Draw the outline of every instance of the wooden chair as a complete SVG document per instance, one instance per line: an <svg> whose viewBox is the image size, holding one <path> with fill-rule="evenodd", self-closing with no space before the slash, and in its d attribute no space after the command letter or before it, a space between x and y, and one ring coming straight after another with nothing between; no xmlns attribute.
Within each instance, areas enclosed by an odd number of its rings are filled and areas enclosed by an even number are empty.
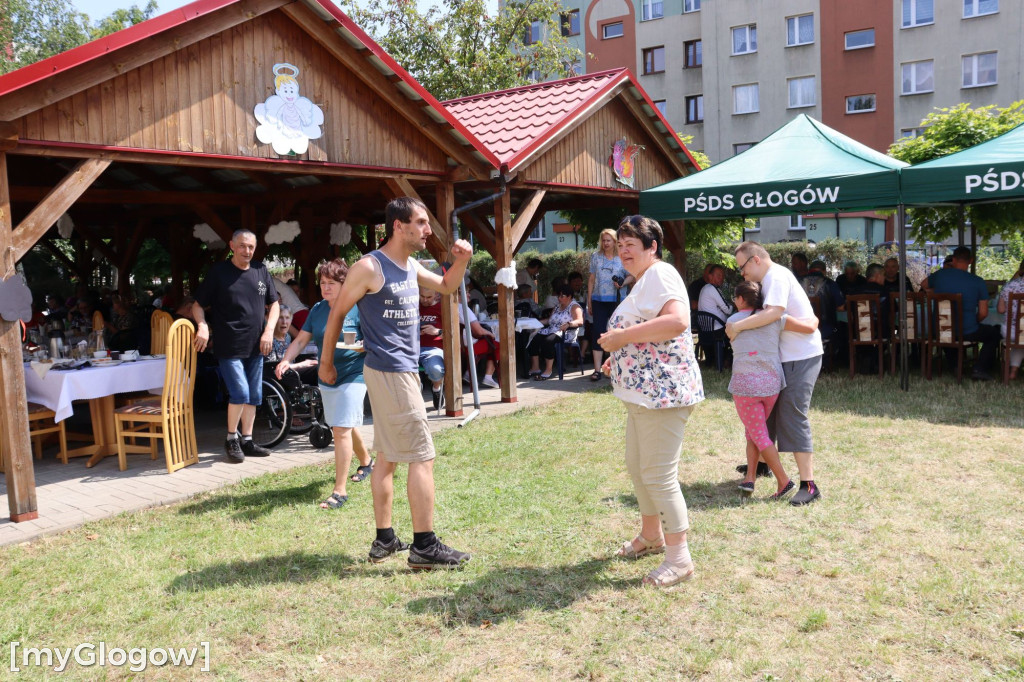
<svg viewBox="0 0 1024 682"><path fill-rule="evenodd" d="M162 439L168 474L199 461L195 430L193 404L197 358L194 346L194 331L189 320L179 320L171 325L165 349L167 366L160 405L140 403L115 409L116 438L120 471L127 468L126 453L149 453L152 459L156 459L157 441ZM149 446L128 444L127 438L150 438Z"/></svg>
<svg viewBox="0 0 1024 682"><path fill-rule="evenodd" d="M883 362L885 343L882 333L880 317L880 296L878 294L848 295L846 301L848 315L849 363L849 375L852 379L856 372L857 347L870 346L877 347L878 357L878 372L880 379L884 374L884 366Z"/></svg>
<svg viewBox="0 0 1024 682"><path fill-rule="evenodd" d="M927 310L925 293L907 291L907 341L911 348L916 346L920 355L922 376L925 375L927 340ZM899 305L899 295L894 295L889 298L890 350L890 364L891 374L896 375L900 344Z"/></svg>
<svg viewBox="0 0 1024 682"><path fill-rule="evenodd" d="M37 461L42 458L43 439L47 434L58 433L60 446L58 456L63 465L68 463L67 444L67 437L63 420L58 423L55 419L55 412L41 405L30 402L26 405L28 409L29 435L33 445L33 450ZM0 472L4 472L6 464L6 453L0 453ZM4 439L2 432L0 432L0 442Z"/></svg>
<svg viewBox="0 0 1024 682"><path fill-rule="evenodd" d="M102 313L98 310L95 310L92 316L92 324L93 332L100 331L105 329L105 321Z"/></svg>
<svg viewBox="0 0 1024 682"><path fill-rule="evenodd" d="M957 355L956 380L962 384L964 359L967 348L976 347L976 343L963 340L963 307L961 294L941 294L928 292L926 297L929 319L929 330L926 356L926 379L931 380L935 351L942 355L942 349L954 349ZM940 359L939 371L941 377L942 364Z"/></svg>
<svg viewBox="0 0 1024 682"><path fill-rule="evenodd" d="M155 310L151 317L151 339L150 354L161 354L165 352L168 333L173 321L172 316L167 312L160 310Z"/></svg>
<svg viewBox="0 0 1024 682"><path fill-rule="evenodd" d="M1011 366L1011 350L1024 351L1024 293L1012 293L1008 296L1006 316L1006 336L1003 340L1003 383L1008 385Z"/></svg>

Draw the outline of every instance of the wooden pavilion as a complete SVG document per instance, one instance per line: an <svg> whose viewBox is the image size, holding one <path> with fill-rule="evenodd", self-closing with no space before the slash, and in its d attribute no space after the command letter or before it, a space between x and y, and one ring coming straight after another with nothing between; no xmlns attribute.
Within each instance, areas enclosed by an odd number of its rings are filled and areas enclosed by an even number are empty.
<svg viewBox="0 0 1024 682"><path fill-rule="evenodd" d="M297 220L302 231L294 247L297 262L306 269L329 254L332 223L370 226L350 237L363 253L376 248L374 226L382 221L385 201L400 195L417 196L432 208L431 254L442 262L453 238L451 218L456 206L500 193L478 210L462 214L463 223L502 266L507 265L544 211L578 206L638 205L638 191L689 173L696 167L670 128L627 71L609 72L440 104L329 0L202 0L0 78L0 251L18 261L33 247L57 236L55 221L68 212L86 249L97 251L127 276L144 238L157 239L167 249L179 294L185 271L195 285L196 263L202 252L192 227L206 222L226 244L233 230L244 226L260 236L260 254L268 227L282 220ZM18 326L0 319L0 418L10 513L14 522L38 517L25 409L25 392ZM281 155L263 142L254 108L283 93L281 75L292 76L298 91L322 111L321 134ZM511 290L499 292L502 347L502 400L516 400ZM634 187L624 190L608 164L612 143L621 138L644 148L635 159ZM444 314L448 376L461 376L454 297L448 297ZM450 415L462 413L459 381L445 382ZM683 249L682 225L667 226L669 248ZM493 114L516 102L527 103L501 121ZM553 101L570 100L555 117Z"/></svg>

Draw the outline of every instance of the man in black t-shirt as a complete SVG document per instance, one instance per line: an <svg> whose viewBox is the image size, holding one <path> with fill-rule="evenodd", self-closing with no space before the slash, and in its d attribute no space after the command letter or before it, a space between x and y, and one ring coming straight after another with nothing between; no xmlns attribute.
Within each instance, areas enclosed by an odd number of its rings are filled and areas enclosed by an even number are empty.
<svg viewBox="0 0 1024 682"><path fill-rule="evenodd" d="M195 343L196 350L202 352L211 340L229 396L225 450L229 463L242 463L246 455L260 457L270 455L268 450L251 441L257 406L262 402L262 381L263 357L272 350L273 334L279 315L278 295L266 266L261 262L252 262L257 237L249 230L238 230L233 235L229 245L232 251L231 259L213 265L196 294L193 313L197 328ZM208 325L205 308L209 309L210 321ZM270 305L265 324L264 310ZM239 423L241 423L241 444L238 435Z"/></svg>

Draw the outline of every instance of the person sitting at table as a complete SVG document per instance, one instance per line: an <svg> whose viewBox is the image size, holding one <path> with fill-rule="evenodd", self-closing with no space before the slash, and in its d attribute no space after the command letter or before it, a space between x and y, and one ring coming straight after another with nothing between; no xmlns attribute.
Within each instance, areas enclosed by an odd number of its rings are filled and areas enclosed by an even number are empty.
<svg viewBox="0 0 1024 682"><path fill-rule="evenodd" d="M62 322L66 319L68 314L67 310L60 301L59 297L53 294L46 295L46 308L44 313L48 318L61 320Z"/></svg>
<svg viewBox="0 0 1024 682"><path fill-rule="evenodd" d="M1002 327L1003 338L1008 338L1008 320L1016 319L1019 313L1015 303L1013 310L1009 310L1009 296L1013 293L1024 294L1024 259L1011 279L1004 286L999 295L997 302L997 311L1004 316ZM1018 369L1024 361L1024 350L1009 350L1010 356L1010 379L1017 379ZM1020 330L1023 335L1024 330Z"/></svg>
<svg viewBox="0 0 1024 682"><path fill-rule="evenodd" d="M465 282L469 305L471 310L487 312L487 302L486 297L480 287L478 282L467 273L465 277Z"/></svg>
<svg viewBox="0 0 1024 682"><path fill-rule="evenodd" d="M819 331L824 342L831 342L833 347L826 347L826 353L832 353L840 358L847 357L847 324L838 320L838 312L845 304L845 296L837 283L827 276L827 266L823 260L816 260L810 263L808 273L803 277L798 279L808 298L817 297L819 301L821 317L819 324Z"/></svg>
<svg viewBox="0 0 1024 682"><path fill-rule="evenodd" d="M961 321L963 340L981 342L980 351L971 374L972 379L984 381L991 379L990 371L994 363L1001 335L999 327L995 325L981 324L988 314L988 290L984 279L968 272L973 259L973 254L969 248L961 246L954 250L952 267L941 269L931 274L926 280L928 289L937 294L962 294L962 316ZM956 361L955 349L947 349L947 361Z"/></svg>
<svg viewBox="0 0 1024 682"><path fill-rule="evenodd" d="M126 299L119 295L114 295L111 302L112 310L111 319L105 322L105 327L110 339L109 346L110 350L121 351L138 349L135 318Z"/></svg>
<svg viewBox="0 0 1024 682"><path fill-rule="evenodd" d="M690 302L691 311L696 311L698 308L698 303L701 291L708 282L709 276L712 269L716 265L713 263L707 263L704 268L702 276L694 280L687 286L688 298Z"/></svg>
<svg viewBox="0 0 1024 682"><path fill-rule="evenodd" d="M854 292L854 290L861 288L867 281L864 275L860 274L860 265L855 261L849 260L845 262L843 275L836 280L836 283L844 297Z"/></svg>
<svg viewBox="0 0 1024 682"><path fill-rule="evenodd" d="M424 288L420 288L420 364L428 378L432 383L432 393L435 400L435 411L439 406L444 373L443 343L441 315L441 298L438 292ZM493 377L497 364L498 356L498 345L491 331L479 323L474 312L469 310L469 325L472 336L476 340L473 346L474 356L477 360L486 357L485 371L480 383L490 387L499 387L498 383ZM458 310L460 327L463 331L462 345L463 361L468 361L468 352L466 348L469 339L465 332L462 307L460 303Z"/></svg>
<svg viewBox="0 0 1024 682"><path fill-rule="evenodd" d="M562 287L568 285L568 279L564 276L559 275L552 279L551 284L551 294L546 298L541 306L542 310L554 309L558 304L558 300L556 292Z"/></svg>
<svg viewBox="0 0 1024 682"><path fill-rule="evenodd" d="M526 284L522 284L516 290L516 295L517 299L514 308L515 312L519 313L520 317L531 318L540 318L541 308L533 299L532 287Z"/></svg>
<svg viewBox="0 0 1024 682"><path fill-rule="evenodd" d="M547 380L551 377L555 355L555 345L560 340L566 343L573 343L584 323L582 306L573 299L571 287L564 285L556 291L558 303L548 318L541 320L546 326L539 330L527 346L527 351L531 358L530 376L537 381ZM539 361L542 355L545 361L545 370L541 373Z"/></svg>
<svg viewBox="0 0 1024 682"><path fill-rule="evenodd" d="M721 293L721 287L724 282L725 271L721 265L713 265L709 271L707 284L701 289L698 302L698 310L715 316L724 322L732 313L732 306L726 303ZM715 321L713 329L718 330L723 328L724 324Z"/></svg>
<svg viewBox="0 0 1024 682"><path fill-rule="evenodd" d="M76 328L89 332L92 328L92 319L96 306L93 298L89 297L84 297L78 299L74 307L68 312L68 329Z"/></svg>
<svg viewBox="0 0 1024 682"><path fill-rule="evenodd" d="M899 263L898 259L894 257L890 257L885 261L884 268L884 277L883 286L887 293L894 294L898 296L900 288L899 277ZM908 292L913 292L913 287L909 277L904 276L906 288Z"/></svg>

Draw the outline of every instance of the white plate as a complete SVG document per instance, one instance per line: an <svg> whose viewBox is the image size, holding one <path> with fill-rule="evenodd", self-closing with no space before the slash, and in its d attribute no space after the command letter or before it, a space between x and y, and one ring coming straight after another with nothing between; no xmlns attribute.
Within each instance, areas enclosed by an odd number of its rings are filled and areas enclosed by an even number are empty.
<svg viewBox="0 0 1024 682"><path fill-rule="evenodd" d="M89 361L93 367L110 367L122 364L122 360L116 360L107 358L105 359L93 359Z"/></svg>
<svg viewBox="0 0 1024 682"><path fill-rule="evenodd" d="M362 342L361 341L354 344L346 344L342 342L338 342L336 345L336 349L346 350L350 350L360 352L365 352L365 350Z"/></svg>

